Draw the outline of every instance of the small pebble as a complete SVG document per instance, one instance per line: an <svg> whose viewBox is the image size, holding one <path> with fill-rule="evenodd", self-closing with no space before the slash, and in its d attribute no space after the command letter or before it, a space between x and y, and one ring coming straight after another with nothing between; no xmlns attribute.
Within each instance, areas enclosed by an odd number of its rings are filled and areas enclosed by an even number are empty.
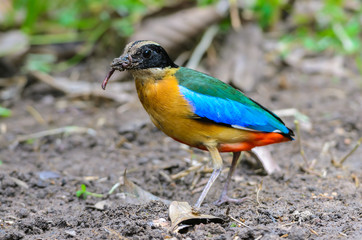
<svg viewBox="0 0 362 240"><path fill-rule="evenodd" d="M18 212L17 211L17 216L20 218L24 218L28 217L29 213L30 213L28 209L24 208L20 208Z"/></svg>
<svg viewBox="0 0 362 240"><path fill-rule="evenodd" d="M75 237L76 235L76 231L74 230L65 230L65 233L71 236Z"/></svg>

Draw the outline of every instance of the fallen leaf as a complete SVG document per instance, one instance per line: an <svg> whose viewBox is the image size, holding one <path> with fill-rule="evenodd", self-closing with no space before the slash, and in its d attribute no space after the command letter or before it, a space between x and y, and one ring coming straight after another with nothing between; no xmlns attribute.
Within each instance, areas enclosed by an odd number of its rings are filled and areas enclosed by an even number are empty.
<svg viewBox="0 0 362 240"><path fill-rule="evenodd" d="M218 22L223 19L228 6L227 4L222 6L218 5L205 7L196 7L183 10L164 16L150 18L144 21L132 36L130 41L140 40L145 39L154 41L160 44L167 50L177 49L188 44L197 36L201 33L208 27L213 24Z"/></svg>
<svg viewBox="0 0 362 240"><path fill-rule="evenodd" d="M269 174L271 174L276 171L280 171L281 170L279 166L272 156L269 149L266 147L256 147L249 151L249 153L260 163L261 163L265 171Z"/></svg>
<svg viewBox="0 0 362 240"><path fill-rule="evenodd" d="M197 224L202 223L214 222L219 223L223 222L224 221L220 218L210 215L202 214L196 211L186 202L181 202L173 201L170 206L169 209L169 216L171 220L171 226L170 231L174 233L178 233L180 231Z"/></svg>
<svg viewBox="0 0 362 240"><path fill-rule="evenodd" d="M108 200L103 200L98 202L92 206L88 206L88 208L92 208L103 211L104 210L108 208L112 205L112 202Z"/></svg>
<svg viewBox="0 0 362 240"><path fill-rule="evenodd" d="M75 237L77 235L75 230L65 230L65 233L72 237Z"/></svg>
<svg viewBox="0 0 362 240"><path fill-rule="evenodd" d="M126 170L123 177L121 181L122 182L119 187L122 193L118 195L122 197L121 198L125 203L140 204L144 204L151 201L161 201L166 204L170 204L170 200L163 199L154 195L138 186L128 179L126 175Z"/></svg>

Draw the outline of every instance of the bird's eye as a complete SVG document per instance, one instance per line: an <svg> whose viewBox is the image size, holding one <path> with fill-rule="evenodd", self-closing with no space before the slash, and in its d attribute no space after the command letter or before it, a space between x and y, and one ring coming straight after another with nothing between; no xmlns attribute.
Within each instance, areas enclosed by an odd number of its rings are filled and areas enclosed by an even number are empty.
<svg viewBox="0 0 362 240"><path fill-rule="evenodd" d="M145 58L149 58L151 55L151 50L145 50L143 53L143 57Z"/></svg>

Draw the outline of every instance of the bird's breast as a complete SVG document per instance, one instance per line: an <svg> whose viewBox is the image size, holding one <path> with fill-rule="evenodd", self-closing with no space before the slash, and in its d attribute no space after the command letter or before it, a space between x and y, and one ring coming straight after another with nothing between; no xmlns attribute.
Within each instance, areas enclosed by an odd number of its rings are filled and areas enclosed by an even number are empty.
<svg viewBox="0 0 362 240"><path fill-rule="evenodd" d="M174 75L177 69L169 69L165 70L162 70L162 75L159 71L156 75L155 69L153 73L148 72L142 73L138 71L136 75L134 74L138 96L145 109L150 116L153 123L159 128L167 134L175 138L175 133L174 132L181 128L185 127L186 123L185 122L188 117L192 115L192 111L191 107L185 98L180 93L178 82Z"/></svg>

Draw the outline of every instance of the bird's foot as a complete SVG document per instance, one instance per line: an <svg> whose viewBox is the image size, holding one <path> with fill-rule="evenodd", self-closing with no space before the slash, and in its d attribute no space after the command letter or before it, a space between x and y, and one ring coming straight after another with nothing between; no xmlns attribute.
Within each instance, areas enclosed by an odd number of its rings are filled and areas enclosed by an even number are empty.
<svg viewBox="0 0 362 240"><path fill-rule="evenodd" d="M237 199L236 198L232 198L228 196L225 194L226 195L222 195L216 202L213 203L218 206L219 206L225 203L243 203L245 201L250 199L249 197L245 197Z"/></svg>

